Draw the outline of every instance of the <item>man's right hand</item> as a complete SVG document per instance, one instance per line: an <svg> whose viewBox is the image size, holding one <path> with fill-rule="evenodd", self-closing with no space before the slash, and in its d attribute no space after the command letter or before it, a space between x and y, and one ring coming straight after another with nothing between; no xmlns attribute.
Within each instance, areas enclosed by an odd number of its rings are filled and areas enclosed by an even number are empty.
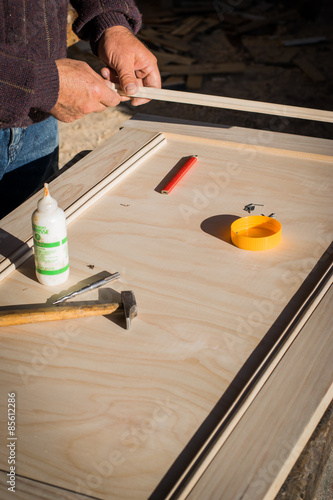
<svg viewBox="0 0 333 500"><path fill-rule="evenodd" d="M56 104L50 112L54 117L63 122L67 123L72 122L92 112L102 112L108 107L113 107L119 104L122 99L119 95L108 87L105 80L92 69L89 65L84 62L70 59L61 59L55 61L59 72L59 96Z"/></svg>

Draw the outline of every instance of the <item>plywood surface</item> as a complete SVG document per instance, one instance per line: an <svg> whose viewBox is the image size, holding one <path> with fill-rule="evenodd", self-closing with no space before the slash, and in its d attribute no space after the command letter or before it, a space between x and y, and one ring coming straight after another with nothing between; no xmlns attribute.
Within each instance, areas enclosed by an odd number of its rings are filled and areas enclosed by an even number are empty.
<svg viewBox="0 0 333 500"><path fill-rule="evenodd" d="M187 498L194 500L200 498L215 499L213 498L233 499L241 497L247 500L264 499L273 499L278 492L287 474L294 464L323 413L333 398L333 370L332 366L333 350L332 338L333 326L330 318L333 296L332 286L313 315L293 343L266 384L218 454ZM277 431L268 435L262 431L267 423ZM304 367L305 359L310 362ZM298 412L292 411L297 406Z"/></svg>
<svg viewBox="0 0 333 500"><path fill-rule="evenodd" d="M327 156L329 161L333 154L333 144L331 140L313 137L308 137L282 133L288 121L285 117L272 117L270 123L270 130L258 130L239 127L234 127L194 122L177 118L167 118L151 115L147 115L138 113L132 119L125 122L124 127L150 131L154 131L159 130L169 134L175 134L189 136L193 138L217 140L226 145L231 145L247 151L255 152L264 148L275 154L286 154L290 156L295 155L301 157L319 157Z"/></svg>
<svg viewBox="0 0 333 500"><path fill-rule="evenodd" d="M70 279L65 286L48 289L35 282L32 257L0 283L1 305L42 303L55 298L77 283L103 271L120 271L121 279L108 287L85 296L84 300L111 300L122 290L133 289L137 298L139 314L128 333L119 318L96 318L12 327L0 331L1 353L1 405L3 411L8 392L16 391L19 411L18 428L19 450L17 473L27 477L101 499L144 499L151 494L189 443L202 437L196 433L209 416L212 426L227 409L247 376L240 372L253 352L270 331L281 328L281 314L332 240L332 207L331 203L332 163L328 157L329 147L321 157L282 157L269 150L234 147L217 138L193 139L188 125L185 136L167 132L161 126L154 130L164 134L167 142L121 182L69 225L68 232L71 270ZM249 202L262 203L263 214L275 213L284 230L280 246L267 252L249 253L231 246L228 229L233 218L246 215L242 208ZM178 162L189 154L198 154L199 160L171 195L160 195L159 188ZM85 165L91 171L97 165L106 163L93 154ZM125 145L127 132L136 141L136 129L126 128L121 135ZM6 449L1 445L0 468L5 469ZM61 193L60 177L56 192ZM146 141L148 131L140 132ZM213 411L219 402L220 412Z"/></svg>
<svg viewBox="0 0 333 500"><path fill-rule="evenodd" d="M57 178L52 183L52 194L62 209L72 213L75 209L74 205L78 205L87 192L94 190L98 184L120 166L129 165L140 158L142 149L149 149L149 145L159 134L155 132L137 130L126 134L120 132L112 140L112 146L110 146L110 140L105 142L102 147L98 147L93 153L93 158L89 155ZM26 243L32 235L31 216L36 207L37 202L41 197L42 190L0 221L0 272L6 268L8 259L14 261L12 257L18 251L25 251Z"/></svg>
<svg viewBox="0 0 333 500"><path fill-rule="evenodd" d="M0 472L0 491L2 500L10 500L14 498L17 500L86 500L87 496L70 491L55 487L54 486L18 476L16 479L16 484L15 493L8 491L7 486L8 488L7 482L8 478L5 472Z"/></svg>

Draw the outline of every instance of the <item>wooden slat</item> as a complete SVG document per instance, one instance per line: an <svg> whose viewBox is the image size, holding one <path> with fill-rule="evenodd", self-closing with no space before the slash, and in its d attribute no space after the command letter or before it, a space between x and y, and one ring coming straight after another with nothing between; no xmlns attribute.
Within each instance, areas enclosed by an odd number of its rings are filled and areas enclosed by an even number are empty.
<svg viewBox="0 0 333 500"><path fill-rule="evenodd" d="M6 472L0 470L0 495L2 500L21 500L87 500L87 495L82 495L74 491L71 491L37 481L36 481L16 475L15 482L16 483L15 492L8 491L7 484L8 477Z"/></svg>
<svg viewBox="0 0 333 500"><path fill-rule="evenodd" d="M179 64L184 64L188 65L192 64L195 60L196 59L186 56L182 56L178 54L169 53L155 50L150 51L155 55L158 61L159 65L164 65L170 62L173 62Z"/></svg>
<svg viewBox="0 0 333 500"><path fill-rule="evenodd" d="M163 35L164 34L159 34L156 30L147 28L141 30L138 36L142 39L153 43L158 46L166 47L170 47L178 50L182 52L187 52L189 49L189 44L183 40L175 36L167 34Z"/></svg>
<svg viewBox="0 0 333 500"><path fill-rule="evenodd" d="M294 61L294 62L312 81L316 83L325 81L326 79L323 73L317 68L308 60L304 57L297 57Z"/></svg>
<svg viewBox="0 0 333 500"><path fill-rule="evenodd" d="M328 251L326 259L330 259L329 267L306 299L303 305L280 334L274 346L248 382L235 402L220 422L198 454L193 458L192 462L168 496L168 498L177 497L185 499L220 452L234 430L267 382L285 354L298 336L301 330L309 319L314 311L333 283L333 271L332 257ZM321 417L333 397L333 389L332 370L328 371L327 375L329 383L318 402L321 409L315 419L312 430L318 422L317 418ZM265 433L264 424L260 425L260 432L264 435L262 439L267 441L274 430L269 420ZM326 306L325 326L329 323L329 314ZM256 426L260 418L260 411L256 412ZM328 340L332 331L331 327L325 334ZM324 404L321 408L321 398L325 399ZM325 395L328 389L330 398ZM292 397L289 392L287 401ZM233 466L238 469L237 462ZM246 476L248 482L251 476ZM279 417L283 420L283 414ZM262 418L265 421L264 414Z"/></svg>
<svg viewBox="0 0 333 500"><path fill-rule="evenodd" d="M139 91L129 97L138 97L186 104L197 105L259 113L276 115L291 118L296 118L326 122L333 123L333 111L320 110L286 105L263 102L240 99L179 91L175 91L150 87L140 87ZM204 74L204 69L197 73ZM123 94L122 92L118 90L119 93ZM115 86L113 88L117 90Z"/></svg>
<svg viewBox="0 0 333 500"><path fill-rule="evenodd" d="M316 309L316 313L311 316L262 389L231 435L187 498L191 499L204 498L211 499L219 497L225 500L233 500L240 497L246 500L273 500L333 397L333 385L332 370L333 348L332 338L333 328L330 316L333 297L332 286Z"/></svg>
<svg viewBox="0 0 333 500"><path fill-rule="evenodd" d="M68 224L72 221L103 196L135 168L140 165L141 161L163 144L165 139L162 134L151 134L136 132L136 140L133 141L131 135L126 134L129 147L124 155L123 133L113 143L113 147L108 153L107 143L103 145L101 156L101 148L97 148L93 158L89 155L75 165L70 169L50 183L50 190L60 206L64 209ZM2 220L1 233L1 241L3 258L0 264L0 281L6 277L32 255L33 240L30 218L33 211L36 207L37 201L43 195L41 190ZM17 217L17 213L24 211L24 217ZM143 143L136 141L144 139ZM86 179L82 185L82 178Z"/></svg>
<svg viewBox="0 0 333 500"><path fill-rule="evenodd" d="M214 126L207 123L199 123L191 124L191 138L189 134L190 121L173 118L162 118L157 116L138 113L124 124L124 128L134 128L138 130L142 130L153 131L157 129L168 135L176 135L185 136L194 142L198 141L202 142L207 141L212 144L215 141L235 149L247 151L249 155L259 151L266 152L278 155L332 162L333 160L333 144L331 140L304 136L287 134L282 132L288 124L288 119L272 118L271 123L271 131L267 130L261 131L239 127L225 127L218 125Z"/></svg>
<svg viewBox="0 0 333 500"><path fill-rule="evenodd" d="M170 33L173 35L180 36L184 36L188 34L195 29L198 25L202 23L204 19L203 17L195 16L192 16L188 17L178 26Z"/></svg>
<svg viewBox="0 0 333 500"><path fill-rule="evenodd" d="M200 90L202 85L203 80L203 76L201 75L189 75L186 81L186 88L189 89L196 90Z"/></svg>

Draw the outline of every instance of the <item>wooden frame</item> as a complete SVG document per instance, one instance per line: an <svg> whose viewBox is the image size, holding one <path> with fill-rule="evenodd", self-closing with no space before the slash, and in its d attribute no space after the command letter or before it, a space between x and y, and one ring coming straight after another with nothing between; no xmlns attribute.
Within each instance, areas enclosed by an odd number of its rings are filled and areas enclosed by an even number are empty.
<svg viewBox="0 0 333 500"><path fill-rule="evenodd" d="M80 178L85 169L89 168L90 160L81 162L68 173L55 180L52 184L53 189L61 191L58 198L60 203L66 203L65 214L66 212L67 224L71 222L100 198L119 182L135 168L140 165L140 162L154 152L157 147L163 144L164 138L162 134L145 134L143 146L138 148L133 154L132 151L119 163L119 154L123 154L121 149L115 153L114 166L110 168L110 171L96 183L92 179L88 185L79 186L79 192L76 187L69 185L65 193L62 189L63 182L75 175ZM32 250L33 242L31 234L30 221L25 220L21 221L17 228L17 233L22 240L13 235L17 239L13 242L13 246L7 243L6 228L11 228L19 210L17 210L4 219L2 227L3 232L2 238L5 255L3 255L0 264L0 280L3 279L32 255ZM40 197L40 192L30 199L25 205L25 210L30 211ZM122 136L118 144L114 147L123 148ZM8 254L5 248L10 248ZM98 155L99 149L94 153ZM99 173L103 176L104 172ZM131 136L127 139L131 140Z"/></svg>
<svg viewBox="0 0 333 500"><path fill-rule="evenodd" d="M66 211L69 223L69 238L72 255L71 287L87 277L87 255L94 259L96 270L107 266L120 271L123 278L115 289L133 288L138 295L139 317L125 338L120 327L101 318L95 322L55 323L51 333L67 332L65 346L38 371L37 354L49 351L53 345L44 326L16 327L0 331L3 373L2 392L18 390L20 455L17 468L17 487L34 490L29 478L48 490L48 498L56 498L60 488L73 498L86 494L96 498L151 498L195 498L223 491L223 498L273 498L332 397L331 346L332 317L329 307L332 278L332 257L328 184L332 179L333 141L262 131L167 122L136 116L118 134L50 184L51 192ZM5 304L51 300L65 291L59 288L52 293L34 282L29 219L39 194L2 220L2 242L8 241L10 253L3 255L0 291ZM250 254L232 247L226 235L216 233L216 213L241 213L241 202L260 202L264 197L266 206L277 201L284 233L282 247L267 253ZM200 160L176 192L168 197L159 194L157 181L170 174L181 156L198 152ZM252 305L259 300L263 317L257 328L236 328L234 323L250 317ZM259 279L248 297L248 286L257 272L262 264L272 289ZM118 436L124 436L120 455L109 455ZM199 185L207 200L193 203ZM197 249L184 260L183 249L184 245ZM281 281L281 274L290 272L295 283ZM211 183L221 171L219 193ZM6 471L4 447L0 453L1 469ZM237 259L239 268L230 272L230 264ZM274 290L285 295L279 305L278 294L268 295ZM32 429L36 429L37 441L29 441ZM311 357L319 342L321 347L312 363ZM78 328L78 336L71 338L70 328ZM277 402L273 416L268 409ZM250 447L242 438L248 433ZM269 467L265 480L260 473ZM63 406L55 413L56 401ZM298 404L288 404L294 396ZM261 167L262 162L270 164L267 169ZM25 289L33 292L27 299ZM88 466L97 465L93 473ZM250 189L254 178L256 189ZM288 382L288 391L281 392Z"/></svg>

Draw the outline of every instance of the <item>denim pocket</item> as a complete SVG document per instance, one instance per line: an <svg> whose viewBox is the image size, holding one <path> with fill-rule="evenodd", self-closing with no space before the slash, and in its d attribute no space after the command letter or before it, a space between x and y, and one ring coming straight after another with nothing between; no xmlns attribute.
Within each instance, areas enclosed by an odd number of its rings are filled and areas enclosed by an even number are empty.
<svg viewBox="0 0 333 500"><path fill-rule="evenodd" d="M58 147L59 141L57 120L53 117L50 117L42 122L31 125L25 128L20 128L6 129L10 131L10 141L8 147L8 163L5 172L8 172L27 164L49 155Z"/></svg>

